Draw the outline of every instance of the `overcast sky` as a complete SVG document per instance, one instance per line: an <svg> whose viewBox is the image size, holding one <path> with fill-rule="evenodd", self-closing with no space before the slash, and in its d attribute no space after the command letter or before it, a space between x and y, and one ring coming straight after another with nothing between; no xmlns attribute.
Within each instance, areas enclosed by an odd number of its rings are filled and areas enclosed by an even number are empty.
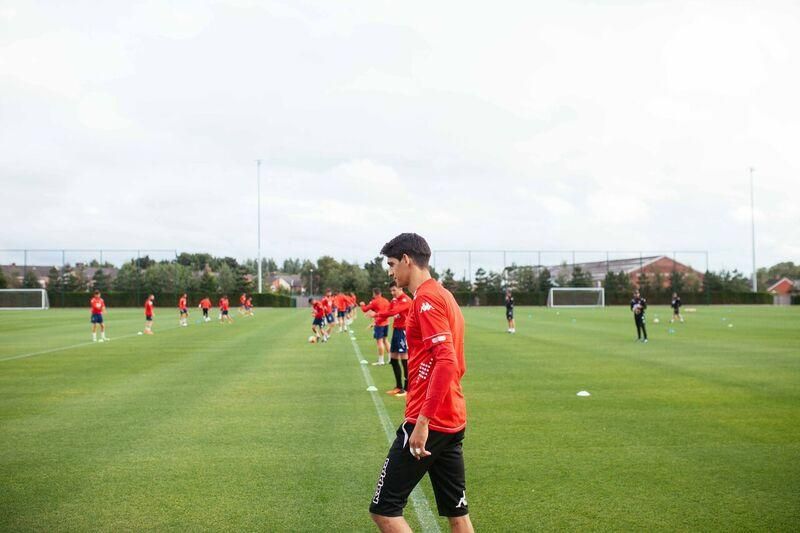
<svg viewBox="0 0 800 533"><path fill-rule="evenodd" d="M758 266L800 257L800 2L561 1L557 2L331 1L41 2L1 0L0 13L0 248L173 248L246 258L256 256L256 158L262 158L262 247L264 256L334 257L362 261L374 256L387 239L402 231L421 232L435 249L710 250L711 268L751 269L749 167L754 166Z"/></svg>

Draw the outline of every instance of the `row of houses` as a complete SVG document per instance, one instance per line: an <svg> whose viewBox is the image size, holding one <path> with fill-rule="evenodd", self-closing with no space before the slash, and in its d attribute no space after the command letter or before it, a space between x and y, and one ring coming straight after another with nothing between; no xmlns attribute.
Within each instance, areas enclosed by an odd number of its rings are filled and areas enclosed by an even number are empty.
<svg viewBox="0 0 800 533"><path fill-rule="evenodd" d="M638 287L645 278L652 287L660 276L662 288L668 288L670 284L670 276L672 272L679 272L685 276L694 278L701 287L704 277L703 273L698 271L667 256L659 255L658 256L638 257L633 258L571 264L564 264L548 268L553 279L562 278L569 279L573 273L573 269L577 267L590 276L594 287L602 287L608 272L617 273L621 272L627 275L633 287Z"/></svg>

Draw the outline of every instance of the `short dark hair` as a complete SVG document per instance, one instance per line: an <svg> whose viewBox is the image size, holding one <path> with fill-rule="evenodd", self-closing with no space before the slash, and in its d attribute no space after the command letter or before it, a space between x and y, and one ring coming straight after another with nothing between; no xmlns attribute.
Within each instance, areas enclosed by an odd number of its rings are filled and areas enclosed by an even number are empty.
<svg viewBox="0 0 800 533"><path fill-rule="evenodd" d="M389 285L389 288L392 288L397 287L397 282L395 281L391 281Z"/></svg>
<svg viewBox="0 0 800 533"><path fill-rule="evenodd" d="M372 291L373 295L377 295L381 293L381 289L376 287L377 288L373 288Z"/></svg>
<svg viewBox="0 0 800 533"><path fill-rule="evenodd" d="M431 254L431 250L425 239L416 233L402 233L391 240L383 246L380 253L385 256L399 259L406 255L413 260L416 265L422 268L427 268Z"/></svg>
<svg viewBox="0 0 800 533"><path fill-rule="evenodd" d="M308 301L308 303L312 303L313 302L313 298L309 298Z"/></svg>
<svg viewBox="0 0 800 533"><path fill-rule="evenodd" d="M95 297L96 296L100 294L100 291L99 290L95 290L94 293Z"/></svg>

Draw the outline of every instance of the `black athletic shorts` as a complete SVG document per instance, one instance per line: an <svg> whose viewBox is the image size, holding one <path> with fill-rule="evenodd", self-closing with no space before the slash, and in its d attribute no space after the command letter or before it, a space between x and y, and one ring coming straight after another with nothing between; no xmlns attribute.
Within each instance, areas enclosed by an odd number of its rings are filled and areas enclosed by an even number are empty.
<svg viewBox="0 0 800 533"><path fill-rule="evenodd" d="M399 429L381 470L369 510L373 514L390 517L402 516L403 510L412 491L427 471L431 480L439 515L447 517L463 516L468 514L468 509L465 490L465 471L462 450L464 430L451 434L430 430L425 449L433 454L419 461L411 455L408 445L408 440L414 428L414 424L404 423Z"/></svg>
<svg viewBox="0 0 800 533"><path fill-rule="evenodd" d="M506 312L506 316L507 320L511 320L514 319L514 313L513 309L507 309Z"/></svg>

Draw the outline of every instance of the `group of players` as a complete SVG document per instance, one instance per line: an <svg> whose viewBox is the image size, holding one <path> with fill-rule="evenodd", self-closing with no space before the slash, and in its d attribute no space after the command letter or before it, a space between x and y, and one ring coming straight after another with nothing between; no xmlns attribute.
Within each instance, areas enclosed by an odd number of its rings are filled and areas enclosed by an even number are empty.
<svg viewBox="0 0 800 533"><path fill-rule="evenodd" d="M387 391L387 394L399 397L405 396L408 386L408 349L405 332L407 315L414 301L393 281L390 285L391 301L384 297L381 290L377 288L372 290L373 297L369 303L358 302L358 306L365 315L372 319L371 327L377 348L377 361L373 362L372 366L382 366L386 364L385 356L388 352L395 379L395 387ZM334 314L339 323L338 332L349 332L352 323L356 316L356 297L353 293L347 294L340 292L334 296L329 288L321 299L309 299L313 314L311 342L327 342L334 327ZM393 320L391 341L389 341L389 320Z"/></svg>
<svg viewBox="0 0 800 533"><path fill-rule="evenodd" d="M99 290L95 290L90 301L90 305L93 342L104 342L110 340L106 335L104 316L106 305ZM155 301L155 294L148 294L144 306L145 323L143 331L139 334L153 335L153 328ZM188 296L185 292L178 300L179 327L187 327L189 315L188 306ZM233 323L233 319L229 314L230 306L228 295L223 295L218 302L219 314L218 318L221 323ZM240 297L239 314L243 316L254 316L252 297L244 293ZM199 303L197 307L202 310L204 322L210 322L209 312L213 305L211 300L206 296ZM97 333L98 328L101 335L98 340Z"/></svg>

